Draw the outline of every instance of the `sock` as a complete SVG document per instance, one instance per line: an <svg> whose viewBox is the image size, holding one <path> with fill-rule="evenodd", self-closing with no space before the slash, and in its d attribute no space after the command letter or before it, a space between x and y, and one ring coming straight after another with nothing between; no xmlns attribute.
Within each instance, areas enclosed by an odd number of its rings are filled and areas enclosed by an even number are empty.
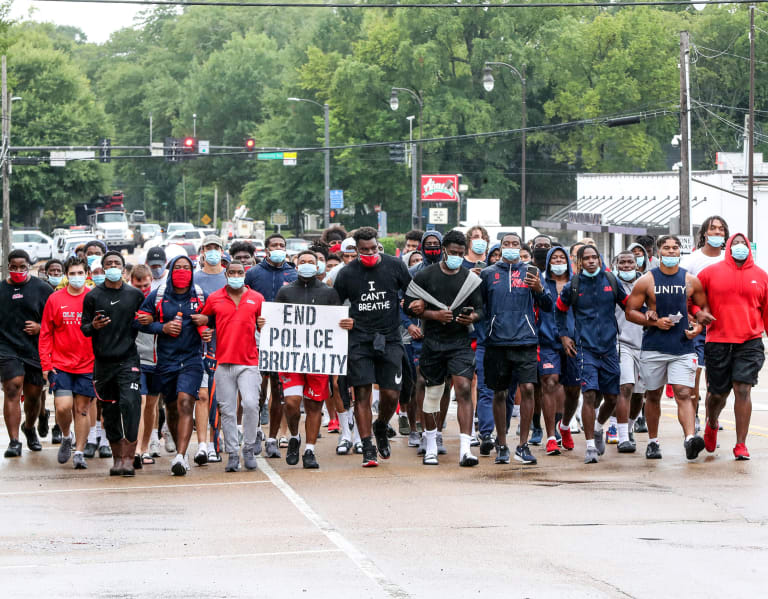
<svg viewBox="0 0 768 599"><path fill-rule="evenodd" d="M595 434L600 433L603 431L603 426L596 417L595 421L594 430Z"/></svg>
<svg viewBox="0 0 768 599"><path fill-rule="evenodd" d="M207 453L207 446L205 442L202 442L198 444L198 453Z"/></svg>
<svg viewBox="0 0 768 599"><path fill-rule="evenodd" d="M618 426L618 422L615 416L611 416L609 419L609 427L612 426Z"/></svg>
<svg viewBox="0 0 768 599"><path fill-rule="evenodd" d="M561 431L568 431L570 430L570 426L566 423L563 422L562 419L561 420L559 423L560 432Z"/></svg>
<svg viewBox="0 0 768 599"><path fill-rule="evenodd" d="M632 431L634 430L635 420L636 419L629 418L628 421L628 429Z"/></svg>
<svg viewBox="0 0 768 599"><path fill-rule="evenodd" d="M372 392L372 402L378 402L380 398L380 390L374 388Z"/></svg>
<svg viewBox="0 0 768 599"><path fill-rule="evenodd" d="M338 414L340 433L342 439L351 440L351 432L349 424L349 420L347 411L338 412Z"/></svg>
<svg viewBox="0 0 768 599"><path fill-rule="evenodd" d="M547 442L551 441L555 441L556 443L556 438L555 436L551 436L547 438Z"/></svg>
<svg viewBox="0 0 768 599"><path fill-rule="evenodd" d="M90 429L87 440L87 443L94 444L96 444L98 436L97 431L95 426L94 426L90 428Z"/></svg>
<svg viewBox="0 0 768 599"><path fill-rule="evenodd" d="M595 443L594 439L587 439L586 443L587 449L596 449Z"/></svg>
<svg viewBox="0 0 768 599"><path fill-rule="evenodd" d="M298 434L296 435L291 435L291 437L289 438L294 439L300 441L301 439L300 435Z"/></svg>
<svg viewBox="0 0 768 599"><path fill-rule="evenodd" d="M689 435L685 437L685 442L687 442L694 437L692 436L694 435Z"/></svg>
<svg viewBox="0 0 768 599"><path fill-rule="evenodd" d="M77 451L77 450L73 453L76 455L81 455L82 457L83 453L82 451Z"/></svg>
<svg viewBox="0 0 768 599"><path fill-rule="evenodd" d="M541 414L539 413L534 413L532 419L533 427L536 429L541 429Z"/></svg>
<svg viewBox="0 0 768 599"><path fill-rule="evenodd" d="M184 456L181 454L179 453L178 452L173 460L174 464L175 463L184 461Z"/></svg>
<svg viewBox="0 0 768 599"><path fill-rule="evenodd" d="M426 439L426 454L437 454L437 429L434 429L425 431Z"/></svg>
<svg viewBox="0 0 768 599"><path fill-rule="evenodd" d="M358 427L356 422L355 420L352 432L352 437L353 443L357 444L361 442L361 439Z"/></svg>
<svg viewBox="0 0 768 599"><path fill-rule="evenodd" d="M275 443L278 441L274 438L271 437L267 439L267 443Z"/></svg>
<svg viewBox="0 0 768 599"><path fill-rule="evenodd" d="M105 446L109 446L109 442L105 434L102 431L102 433L99 438L100 438L99 445L100 447Z"/></svg>
<svg viewBox="0 0 768 599"><path fill-rule="evenodd" d="M653 439L649 439L648 441L649 445L650 443L654 443L659 444L658 439L659 438L651 438Z"/></svg>
<svg viewBox="0 0 768 599"><path fill-rule="evenodd" d="M460 456L470 453L471 439L471 435L464 434L460 434Z"/></svg>
<svg viewBox="0 0 768 599"><path fill-rule="evenodd" d="M100 420L97 420L95 427L97 436L101 436L102 430L102 425Z"/></svg>
<svg viewBox="0 0 768 599"><path fill-rule="evenodd" d="M308 451L314 453L315 448L315 444L311 444L307 443L305 448L305 452Z"/></svg>
<svg viewBox="0 0 768 599"><path fill-rule="evenodd" d="M157 429L153 429L151 433L151 441L158 441L159 443L159 438Z"/></svg>
<svg viewBox="0 0 768 599"><path fill-rule="evenodd" d="M475 422L474 418L473 418L471 434L470 436L473 437L477 436L476 435L476 429Z"/></svg>
<svg viewBox="0 0 768 599"><path fill-rule="evenodd" d="M628 423L618 423L618 428L619 442L621 443L629 440L629 427Z"/></svg>

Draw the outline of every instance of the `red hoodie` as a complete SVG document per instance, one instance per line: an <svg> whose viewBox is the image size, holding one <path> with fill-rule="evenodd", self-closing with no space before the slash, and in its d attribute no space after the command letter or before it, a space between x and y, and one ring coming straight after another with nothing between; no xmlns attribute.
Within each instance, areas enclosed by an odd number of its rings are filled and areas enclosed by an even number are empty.
<svg viewBox="0 0 768 599"><path fill-rule="evenodd" d="M39 341L39 349L42 371L54 369L73 374L92 373L94 360L91 338L85 337L80 329L84 299L90 289L86 288L83 293L76 296L70 294L67 287L53 293L48 299L43 312Z"/></svg>
<svg viewBox="0 0 768 599"><path fill-rule="evenodd" d="M749 254L742 267L737 265L731 253L731 244L737 233L728 238L723 261L709 266L700 272L698 276L707 295L710 311L716 319L707 327L706 342L740 343L761 337L764 330L768 333L768 274L754 263L751 247L748 241Z"/></svg>

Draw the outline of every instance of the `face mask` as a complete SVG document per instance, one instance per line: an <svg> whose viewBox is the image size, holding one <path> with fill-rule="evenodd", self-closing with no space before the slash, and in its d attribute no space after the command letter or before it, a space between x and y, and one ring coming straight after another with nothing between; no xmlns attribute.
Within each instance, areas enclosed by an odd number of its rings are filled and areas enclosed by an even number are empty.
<svg viewBox="0 0 768 599"><path fill-rule="evenodd" d="M108 280L112 282L116 282L120 280L122 276L122 269L117 268L113 267L105 270L105 275Z"/></svg>
<svg viewBox="0 0 768 599"><path fill-rule="evenodd" d="M94 261L101 257L97 255L90 255L85 259L87 259L87 263L89 268L93 266Z"/></svg>
<svg viewBox="0 0 768 599"><path fill-rule="evenodd" d="M506 260L511 261L518 260L520 256L520 248L502 248L502 258Z"/></svg>
<svg viewBox="0 0 768 599"><path fill-rule="evenodd" d="M107 277L103 274L94 274L93 276L92 274L92 279L96 285L100 285L104 283L106 278Z"/></svg>
<svg viewBox="0 0 768 599"><path fill-rule="evenodd" d="M68 278L69 283L73 288L78 289L82 288L85 284L86 279L85 275L76 275Z"/></svg>
<svg viewBox="0 0 768 599"><path fill-rule="evenodd" d="M618 274L621 279L628 282L634 281L637 275L635 270L632 271L618 271Z"/></svg>
<svg viewBox="0 0 768 599"><path fill-rule="evenodd" d="M171 277L173 286L177 288L185 288L189 286L191 282L192 278L192 272L188 270L173 270Z"/></svg>
<svg viewBox="0 0 768 599"><path fill-rule="evenodd" d="M152 267L150 268L152 275L153 279L161 279L164 273L164 268L162 267L156 268Z"/></svg>
<svg viewBox="0 0 768 599"><path fill-rule="evenodd" d="M722 236L707 236L707 243L711 246L715 248L719 248L723 246L725 242L725 238Z"/></svg>
<svg viewBox="0 0 768 599"><path fill-rule="evenodd" d="M235 290L243 287L245 281L245 277L228 277L227 282L228 286Z"/></svg>
<svg viewBox="0 0 768 599"><path fill-rule="evenodd" d="M360 258L361 263L366 267L371 268L377 265L379 257L377 253L372 255L361 255Z"/></svg>
<svg viewBox="0 0 768 599"><path fill-rule="evenodd" d="M222 255L220 251L216 250L209 250L205 252L205 260L207 264L211 266L220 264Z"/></svg>
<svg viewBox="0 0 768 599"><path fill-rule="evenodd" d="M588 272L585 268L581 271L584 275L588 277L593 278L597 276L601 269L597 268L593 273Z"/></svg>
<svg viewBox="0 0 768 599"><path fill-rule="evenodd" d="M285 261L286 255L285 250L270 250L269 260L275 264L279 264Z"/></svg>
<svg viewBox="0 0 768 599"><path fill-rule="evenodd" d="M543 266L546 262L546 257L549 252L549 248L533 248L533 259L535 264Z"/></svg>
<svg viewBox="0 0 768 599"><path fill-rule="evenodd" d="M463 262L463 258L459 256L447 256L445 261L446 267L450 270L456 270L461 266Z"/></svg>
<svg viewBox="0 0 768 599"><path fill-rule="evenodd" d="M26 281L28 277L28 271L21 272L10 272L10 277L13 283L20 284Z"/></svg>
<svg viewBox="0 0 768 599"><path fill-rule="evenodd" d="M641 256L643 255L639 256L636 256L636 260L637 266L642 268L644 266L645 260L645 256Z"/></svg>
<svg viewBox="0 0 768 599"><path fill-rule="evenodd" d="M315 277L318 273L317 272L317 266L314 264L308 263L304 263L297 266L298 275L303 278L308 279Z"/></svg>
<svg viewBox="0 0 768 599"><path fill-rule="evenodd" d="M531 263L531 261L529 260L521 260L522 265L523 264L527 264L526 265Z"/></svg>
<svg viewBox="0 0 768 599"><path fill-rule="evenodd" d="M681 257L671 256L662 256L661 259L662 264L667 267L674 267L678 265Z"/></svg>
<svg viewBox="0 0 768 599"><path fill-rule="evenodd" d="M48 276L48 281L51 285L55 287L59 285L61 282L63 278L62 276Z"/></svg>
<svg viewBox="0 0 768 599"><path fill-rule="evenodd" d="M326 271L326 263L321 261L322 262L318 262L317 267L317 274L324 274Z"/></svg>
<svg viewBox="0 0 768 599"><path fill-rule="evenodd" d="M745 245L741 244L731 245L731 253L734 259L739 261L746 260L749 255L749 248Z"/></svg>
<svg viewBox="0 0 768 599"><path fill-rule="evenodd" d="M567 269L567 264L551 264L550 266L552 273L559 276L565 274L565 273Z"/></svg>
<svg viewBox="0 0 768 599"><path fill-rule="evenodd" d="M441 248L425 248L423 252L425 257L428 262L432 263L436 262L440 259L441 253Z"/></svg>
<svg viewBox="0 0 768 599"><path fill-rule="evenodd" d="M143 288L142 292L145 298L148 297L148 296L152 290L151 287L148 287L144 289Z"/></svg>
<svg viewBox="0 0 768 599"><path fill-rule="evenodd" d="M476 254L481 255L485 253L488 245L486 241L482 239L475 239L471 241L472 251Z"/></svg>

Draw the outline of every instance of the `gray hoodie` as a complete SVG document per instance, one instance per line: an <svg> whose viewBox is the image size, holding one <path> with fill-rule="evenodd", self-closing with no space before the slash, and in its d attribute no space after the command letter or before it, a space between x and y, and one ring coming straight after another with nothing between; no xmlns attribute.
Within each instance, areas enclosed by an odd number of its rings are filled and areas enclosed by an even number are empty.
<svg viewBox="0 0 768 599"><path fill-rule="evenodd" d="M644 326L629 322L626 318L625 311L617 306L615 312L619 333L618 340L619 346L623 346L638 350L641 350L643 333ZM646 258L643 269L638 273L638 277L650 270L645 249L640 244L634 243L627 248L630 252L634 247L639 247ZM621 284L623 289L629 296L637 279L631 282L626 282L617 276L617 281ZM614 260L614 270L617 274L619 272Z"/></svg>

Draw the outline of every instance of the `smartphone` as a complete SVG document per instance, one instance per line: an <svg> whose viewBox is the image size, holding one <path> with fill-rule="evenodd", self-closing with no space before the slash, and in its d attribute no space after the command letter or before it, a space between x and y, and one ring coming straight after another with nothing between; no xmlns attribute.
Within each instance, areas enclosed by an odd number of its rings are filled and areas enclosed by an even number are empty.
<svg viewBox="0 0 768 599"><path fill-rule="evenodd" d="M461 314L465 316L467 316L471 315L473 311L473 307L469 306L466 306L461 309Z"/></svg>
<svg viewBox="0 0 768 599"><path fill-rule="evenodd" d="M99 309L95 311L96 316L101 316L102 318L106 318L107 316L104 310L103 309Z"/></svg>
<svg viewBox="0 0 768 599"><path fill-rule="evenodd" d="M483 261L479 261L475 263L475 268L478 268L483 269L487 267L487 263Z"/></svg>
<svg viewBox="0 0 768 599"><path fill-rule="evenodd" d="M527 266L526 278L528 276L538 277L538 269L534 264L533 266L532 264Z"/></svg>

